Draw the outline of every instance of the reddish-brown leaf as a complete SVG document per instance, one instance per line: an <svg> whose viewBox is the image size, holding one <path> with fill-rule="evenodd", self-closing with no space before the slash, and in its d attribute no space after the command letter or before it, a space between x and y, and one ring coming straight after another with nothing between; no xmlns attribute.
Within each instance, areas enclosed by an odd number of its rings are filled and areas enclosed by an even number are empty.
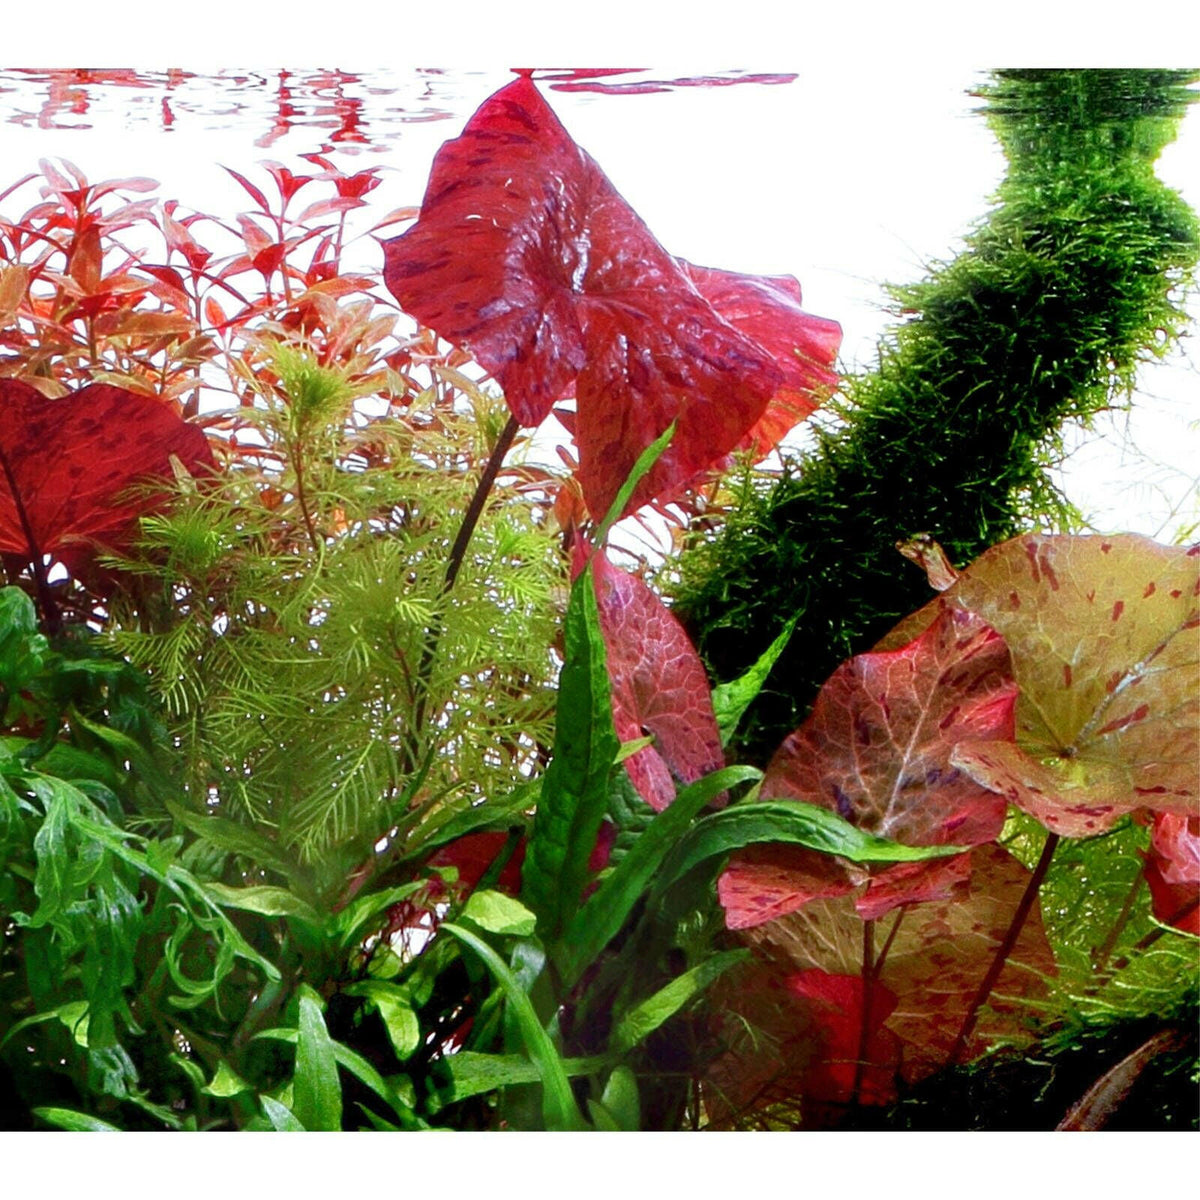
<svg viewBox="0 0 1200 1200"><path fill-rule="evenodd" d="M679 421L673 442L635 492L630 507L677 492L748 438L778 393L780 410L802 408L805 375L791 347L819 356L827 351L832 325L801 313L794 284L718 275L709 286L738 298L734 320L703 296L687 268L663 249L590 157L574 143L530 80L521 77L484 102L459 137L438 151L417 225L385 245L385 283L407 310L447 339L467 347L501 384L512 412L524 425L539 425L557 400L576 394L581 483L592 514L605 513L641 451L674 420ZM752 439L756 445L779 423L778 412Z"/></svg>
<svg viewBox="0 0 1200 1200"><path fill-rule="evenodd" d="M1185 817L1173 814L1155 813L1151 829L1151 839L1144 868L1145 876L1151 892L1154 915L1161 921L1200 937L1200 816Z"/></svg>
<svg viewBox="0 0 1200 1200"><path fill-rule="evenodd" d="M903 622L880 645L893 646L908 640L946 607L976 612L1002 635L1010 648L1019 694L1016 712L1016 742L978 743L960 748L953 761L983 784L997 790L1062 836L1088 836L1109 827L1121 814L1141 808L1187 816L1197 813L1197 763L1200 759L1200 548L1163 546L1136 535L1075 537L1028 535L994 547L964 571L934 602Z"/></svg>
<svg viewBox="0 0 1200 1200"><path fill-rule="evenodd" d="M677 783L688 784L725 765L707 678L702 665L682 626L656 594L641 580L613 566L601 551L592 556L598 610L612 685L613 721L618 738L624 743L652 735L654 742L624 761L637 792L658 812L667 807L675 797Z"/></svg>
<svg viewBox="0 0 1200 1200"><path fill-rule="evenodd" d="M43 555L86 554L94 543L118 547L138 516L154 504L153 496L130 488L150 476L171 477L173 455L191 471L214 465L209 445L201 430L182 421L168 405L155 398L105 384L93 384L61 399L49 399L21 380L0 380L0 551L16 554L26 561L40 561Z"/></svg>

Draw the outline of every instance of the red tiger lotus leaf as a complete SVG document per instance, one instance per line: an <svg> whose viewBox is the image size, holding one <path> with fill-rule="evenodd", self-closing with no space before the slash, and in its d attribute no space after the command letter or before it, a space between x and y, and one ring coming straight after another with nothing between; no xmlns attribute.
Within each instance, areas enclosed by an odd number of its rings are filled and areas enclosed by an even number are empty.
<svg viewBox="0 0 1200 1200"><path fill-rule="evenodd" d="M523 425L538 425L558 399L576 395L580 482L592 515L604 515L642 450L672 422L679 421L672 443L636 489L629 507L672 495L748 439L759 449L786 414L812 408L808 390L831 380L829 369L840 333L836 325L803 314L795 281L710 274L681 263L665 251L589 156L576 145L529 79L521 77L486 100L461 133L437 152L417 225L385 244L385 283L407 311L448 340L467 347L501 384L512 413ZM722 295L733 302L729 314L721 310ZM752 435L774 401L768 422Z"/></svg>
<svg viewBox="0 0 1200 1200"><path fill-rule="evenodd" d="M1004 826L1005 799L977 783L950 761L959 746L1012 737L1015 690L1005 641L973 613L947 609L921 636L896 650L859 655L841 666L822 688L807 722L785 740L769 765L759 793L762 799L793 799L827 807L867 832L910 845L977 845L993 840ZM741 851L723 874L717 886L729 928L748 928L798 908L817 898L847 893L867 884L857 901L863 919L874 919L902 904L948 896L965 881L969 868L965 858L896 865L872 874L811 851L784 846Z"/></svg>
<svg viewBox="0 0 1200 1200"><path fill-rule="evenodd" d="M140 514L153 504L153 497L133 487L148 477L171 477L173 455L190 471L214 463L204 432L180 419L168 404L155 398L106 384L93 384L60 399L49 399L19 379L0 380L0 550L39 564L47 554L77 562L90 556L94 544L119 547Z"/></svg>
<svg viewBox="0 0 1200 1200"><path fill-rule="evenodd" d="M675 797L676 781L689 784L725 764L709 686L702 664L681 625L661 600L644 582L612 565L601 551L591 555L600 623L612 686L613 723L622 743L652 736L655 742L632 755L624 764L637 791L657 812L667 807Z"/></svg>
<svg viewBox="0 0 1200 1200"><path fill-rule="evenodd" d="M1016 710L1016 741L962 745L953 763L1063 836L1088 836L1108 828L1124 813L1143 808L1185 817L1198 813L1197 767L1200 749L1200 548L1163 546L1141 536L1028 536L995 546L963 571L939 598L900 624L879 646L903 644L946 607L976 612L1002 635L1010 648L1019 694Z"/></svg>
<svg viewBox="0 0 1200 1200"><path fill-rule="evenodd" d="M969 882L951 898L906 905L881 922L874 932L876 982L896 999L883 1024L904 1043L899 1075L911 1084L946 1064L972 1000L1010 926L1030 878L1030 871L1001 847L992 844L971 849L972 869ZM742 935L782 979L794 972L816 969L834 975L862 975L863 924L850 896L816 900L803 909ZM1001 1037L1018 1041L1029 1037L1020 1003L1043 992L1046 978L1055 972L1055 963L1035 901L965 1050L968 1059L982 1052L990 1042ZM871 1060L880 1067L893 1060Z"/></svg>
<svg viewBox="0 0 1200 1200"><path fill-rule="evenodd" d="M1150 844L1144 868L1144 872L1151 894L1154 914L1160 921L1200 937L1200 816L1185 817L1172 814L1156 814L1152 823Z"/></svg>

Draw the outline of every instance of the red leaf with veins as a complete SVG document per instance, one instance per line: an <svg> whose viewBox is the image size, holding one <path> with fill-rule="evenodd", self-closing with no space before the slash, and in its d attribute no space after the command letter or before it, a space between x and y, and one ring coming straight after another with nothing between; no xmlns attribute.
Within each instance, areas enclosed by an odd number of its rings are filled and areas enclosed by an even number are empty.
<svg viewBox="0 0 1200 1200"><path fill-rule="evenodd" d="M635 492L629 507L676 493L747 438L778 393L781 406L795 407L804 376L790 347L827 353L832 324L806 316L797 306L798 288L776 279L721 283L730 293L754 292L754 306L739 298L744 320L725 316L692 280L690 268L668 255L590 157L575 144L530 80L521 77L485 101L459 136L437 153L417 225L385 245L385 283L407 311L448 340L466 346L503 387L512 414L524 425L539 425L557 400L576 394L581 483L592 514L604 515L641 451L675 419L679 423L673 442Z"/></svg>
<svg viewBox="0 0 1200 1200"><path fill-rule="evenodd" d="M652 735L655 743L635 753L624 764L637 791L658 812L667 807L676 795L676 782L691 783L725 764L712 704L710 687L702 665L683 628L659 597L641 580L613 566L601 551L591 556L600 623L612 685L613 722L618 737L623 743Z"/></svg>
<svg viewBox="0 0 1200 1200"><path fill-rule="evenodd" d="M155 499L144 492L125 493L148 476L171 477L170 456L175 455L189 470L214 465L210 448L201 430L182 421L165 401L110 385L94 384L61 399L49 399L21 380L0 380L0 551L17 554L27 561L40 561L45 556L90 554L92 542L117 547L140 515L152 506Z"/></svg>
<svg viewBox="0 0 1200 1200"><path fill-rule="evenodd" d="M897 650L863 654L842 665L823 686L807 722L785 740L769 764L760 792L761 799L792 799L825 806L867 832L910 845L976 845L995 839L1005 822L1006 802L950 763L958 745L1012 738L1015 691L1006 643L973 613L948 609L918 638ZM737 853L718 884L729 928L747 928L800 908L816 897L840 895L868 883L857 904L864 919L875 918L901 904L947 896L966 879L967 863L942 860L889 867L874 873L839 863L813 851L775 848Z"/></svg>
<svg viewBox="0 0 1200 1200"><path fill-rule="evenodd" d="M1154 915L1158 920L1200 937L1200 817L1160 813L1155 815L1151 830L1151 840L1143 870L1151 893Z"/></svg>

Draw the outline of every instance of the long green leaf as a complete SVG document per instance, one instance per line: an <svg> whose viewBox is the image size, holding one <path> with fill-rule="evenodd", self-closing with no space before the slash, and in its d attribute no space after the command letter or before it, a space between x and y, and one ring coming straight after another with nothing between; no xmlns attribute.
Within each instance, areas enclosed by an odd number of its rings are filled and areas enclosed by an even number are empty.
<svg viewBox="0 0 1200 1200"><path fill-rule="evenodd" d="M677 428L677 421L672 421L665 431L645 448L635 462L627 478L619 489L609 510L594 533L593 544L597 547L602 547L610 529L620 518L636 487L656 463L671 441Z"/></svg>
<svg viewBox="0 0 1200 1200"><path fill-rule="evenodd" d="M740 677L727 683L719 685L712 690L712 702L722 746L726 746L731 739L746 710L759 694L771 670L790 639L800 615L796 613L789 621L756 662Z"/></svg>
<svg viewBox="0 0 1200 1200"><path fill-rule="evenodd" d="M658 815L639 836L612 872L577 913L554 952L565 983L572 985L604 947L620 930L638 899L646 889L659 866L703 807L723 791L740 783L761 778L761 772L750 766L734 766L719 770L680 790L672 804Z"/></svg>
<svg viewBox="0 0 1200 1200"><path fill-rule="evenodd" d="M565 622L565 661L560 678L553 757L543 779L540 801L531 833L522 877L524 902L537 916L539 933L545 942L555 938L577 906L586 875L587 865L606 808L608 775L620 747L612 722L611 692L590 564L577 578L571 592Z"/></svg>
<svg viewBox="0 0 1200 1200"><path fill-rule="evenodd" d="M268 885L245 887L234 887L214 882L203 883L206 892L222 906L235 908L268 916L297 916L318 927L322 922L321 916L306 902L287 889Z"/></svg>
<svg viewBox="0 0 1200 1200"><path fill-rule="evenodd" d="M324 1021L318 996L307 986L301 986L298 999L299 1019L294 1084L294 1114L306 1129L314 1131L336 1131L341 1129L342 1097L333 1040L329 1035Z"/></svg>
<svg viewBox="0 0 1200 1200"><path fill-rule="evenodd" d="M260 1096L260 1102L275 1131L282 1132L306 1132L305 1127L287 1106L269 1096Z"/></svg>
<svg viewBox="0 0 1200 1200"><path fill-rule="evenodd" d="M76 1132L122 1132L118 1127L93 1116L66 1109L54 1107L41 1107L33 1109L34 1115L52 1125L64 1130Z"/></svg>
<svg viewBox="0 0 1200 1200"><path fill-rule="evenodd" d="M449 1084L441 1088L436 1095L435 1108L441 1108L472 1096L490 1092L505 1087L539 1082L541 1078L538 1066L522 1055L510 1054L484 1054L467 1051L462 1051L446 1058L442 1062L450 1078ZM592 1075L604 1069L608 1061L603 1055L585 1058L560 1059L564 1073L569 1077Z"/></svg>
<svg viewBox="0 0 1200 1200"><path fill-rule="evenodd" d="M750 956L748 950L734 950L717 954L681 975L632 1009L621 1018L612 1035L610 1045L615 1053L624 1055L708 986L728 968Z"/></svg>
<svg viewBox="0 0 1200 1200"><path fill-rule="evenodd" d="M573 1096L561 1058L547 1033L538 1020L528 995L496 952L481 939L469 931L451 923L445 923L440 928L464 943L480 957L503 989L514 1014L530 1058L538 1070L543 1090L543 1118L547 1131L581 1131L586 1127Z"/></svg>
<svg viewBox="0 0 1200 1200"><path fill-rule="evenodd" d="M737 805L702 819L686 834L668 857L655 884L654 895L659 895L696 865L708 858L730 852L752 843L767 842L786 842L860 862L913 862L961 853L964 848L955 846L907 846L863 832L828 809L807 803L791 801L757 801Z"/></svg>

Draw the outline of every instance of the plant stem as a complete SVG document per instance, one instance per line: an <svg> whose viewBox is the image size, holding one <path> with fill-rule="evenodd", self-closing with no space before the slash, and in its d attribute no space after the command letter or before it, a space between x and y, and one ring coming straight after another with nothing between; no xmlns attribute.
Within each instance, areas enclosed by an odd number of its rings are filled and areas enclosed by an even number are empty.
<svg viewBox="0 0 1200 1200"><path fill-rule="evenodd" d="M948 1060L948 1065L954 1065L959 1061L977 1021L980 1009L987 1000L1018 938L1048 870L1060 837L1051 831L1047 836L1040 858L1030 878L1005 935L993 958L992 962L971 1003Z"/></svg>
<svg viewBox="0 0 1200 1200"><path fill-rule="evenodd" d="M61 631L62 623L61 614L50 590L45 564L6 456L0 453L0 462L30 553L29 561L33 573L38 600L47 633L53 637Z"/></svg>
<svg viewBox="0 0 1200 1200"><path fill-rule="evenodd" d="M870 1011L873 986L876 974L876 968L873 945L874 937L874 920L863 921L862 976L863 985L861 1009L861 1022L851 1094L851 1109L856 1111L861 1105L861 1090L869 1046Z"/></svg>
<svg viewBox="0 0 1200 1200"><path fill-rule="evenodd" d="M1143 882L1143 875L1139 869L1126 896L1121 910L1094 959L1093 968L1097 974L1103 974L1106 965L1113 951L1132 914L1135 902Z"/></svg>
<svg viewBox="0 0 1200 1200"><path fill-rule="evenodd" d="M490 455L464 516L463 521L449 555L441 595L443 601L453 587L472 537L504 459L520 427L515 417L510 416L503 429ZM427 706L429 682L433 663L444 627L440 611L435 617L423 649L417 675L417 700L414 718L414 735L418 735L424 724Z"/></svg>

